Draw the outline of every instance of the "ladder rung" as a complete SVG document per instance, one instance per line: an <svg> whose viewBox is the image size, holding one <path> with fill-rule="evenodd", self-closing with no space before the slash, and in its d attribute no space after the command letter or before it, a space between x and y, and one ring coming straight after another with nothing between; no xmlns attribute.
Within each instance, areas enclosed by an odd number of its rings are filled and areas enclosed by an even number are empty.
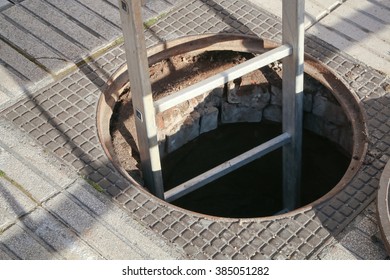
<svg viewBox="0 0 390 280"><path fill-rule="evenodd" d="M185 182L168 191L164 195L166 201L171 202L223 176L263 156L268 153L277 149L290 142L291 138L290 134L284 133L248 151L232 159L221 164L216 167Z"/></svg>
<svg viewBox="0 0 390 280"><path fill-rule="evenodd" d="M292 53L292 46L285 44L281 46L266 52L247 61L197 83L186 88L154 102L156 113L162 112L179 104L185 101L196 97L219 86L243 76L275 61L288 56Z"/></svg>

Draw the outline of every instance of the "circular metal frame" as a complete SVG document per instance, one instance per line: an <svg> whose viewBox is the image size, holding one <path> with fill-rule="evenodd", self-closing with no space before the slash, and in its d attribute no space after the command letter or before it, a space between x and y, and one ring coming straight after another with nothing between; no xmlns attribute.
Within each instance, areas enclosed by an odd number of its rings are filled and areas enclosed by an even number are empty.
<svg viewBox="0 0 390 280"><path fill-rule="evenodd" d="M352 125L353 135L353 145L351 161L346 172L336 186L331 189L328 193L311 203L287 213L270 217L248 218L240 218L248 220L272 220L294 215L300 212L308 210L326 201L342 190L352 179L360 168L367 150L367 142L366 138L367 132L365 117L357 100L356 93L339 79L335 73L322 63L305 53L305 72L318 81L331 91L342 107ZM149 66L169 57L186 53L196 53L208 51L226 50L261 54L279 45L272 41L252 36L236 34L208 34L200 35L188 36L160 44L148 49ZM107 88L99 99L97 109L97 126L99 138L105 152L114 165L120 172L125 177L137 188L151 196L149 192L129 175L120 164L115 155L109 128L110 122L114 107L119 97L120 92L127 86L129 82L126 63L116 71L107 83ZM205 215L175 206L164 201L161 202L196 216L207 217L214 220L217 219L228 221L236 221L236 218L225 218Z"/></svg>
<svg viewBox="0 0 390 280"><path fill-rule="evenodd" d="M377 212L379 224L379 228L382 236L383 242L385 246L388 253L390 254L390 162L389 160L385 167L381 176L379 186L377 198Z"/></svg>

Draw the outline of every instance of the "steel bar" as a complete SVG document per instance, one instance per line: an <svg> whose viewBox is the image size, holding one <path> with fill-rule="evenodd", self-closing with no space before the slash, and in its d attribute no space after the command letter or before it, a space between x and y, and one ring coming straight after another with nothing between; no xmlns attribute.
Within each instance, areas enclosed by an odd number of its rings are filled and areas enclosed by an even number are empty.
<svg viewBox="0 0 390 280"><path fill-rule="evenodd" d="M156 113L162 112L183 102L196 97L202 94L226 83L234 80L273 62L288 56L292 53L292 48L289 44L285 44L278 47L231 68L186 88L154 102Z"/></svg>
<svg viewBox="0 0 390 280"><path fill-rule="evenodd" d="M288 133L284 133L248 151L234 158L223 163L212 169L185 182L166 192L165 193L165 200L169 202L173 201L225 175L263 156L268 153L277 149L290 142L291 141L291 137Z"/></svg>
<svg viewBox="0 0 390 280"><path fill-rule="evenodd" d="M283 0L282 27L282 43L292 45L293 50L292 55L283 59L283 75L282 79L283 95L283 131L291 135L291 142L283 147L283 207L292 210L298 207L300 196L301 172L302 129L303 107L303 89L304 67L304 0Z"/></svg>

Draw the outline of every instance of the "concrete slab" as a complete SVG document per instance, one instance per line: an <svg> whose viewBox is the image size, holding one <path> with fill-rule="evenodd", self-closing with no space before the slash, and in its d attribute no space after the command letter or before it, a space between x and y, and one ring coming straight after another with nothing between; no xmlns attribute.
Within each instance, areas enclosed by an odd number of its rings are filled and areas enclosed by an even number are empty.
<svg viewBox="0 0 390 280"><path fill-rule="evenodd" d="M89 51L93 51L99 49L103 42L102 38L98 38L85 29L76 22L71 19L67 17L57 9L45 2L37 0L26 0L20 4L25 8L31 13L42 20L47 24L56 28L56 31L63 35L64 34L69 38L70 38Z"/></svg>
<svg viewBox="0 0 390 280"><path fill-rule="evenodd" d="M48 3L60 10L68 16L72 17L74 21L77 21L78 25L82 27L99 38L104 40L108 42L116 39L122 35L121 29L113 25L109 22L100 18L93 13L88 9L75 1L66 1L66 2L59 0L49 0Z"/></svg>
<svg viewBox="0 0 390 280"><path fill-rule="evenodd" d="M0 90L0 111L2 107L10 101L10 96L5 94L5 93ZM1 67L0 65L0 72L2 72ZM3 77L1 73L0 75Z"/></svg>
<svg viewBox="0 0 390 280"><path fill-rule="evenodd" d="M11 183L3 177L0 177L0 213L1 211L0 220L0 232L3 231L16 222L19 217L28 213L34 209L38 204L31 199L17 187Z"/></svg>
<svg viewBox="0 0 390 280"><path fill-rule="evenodd" d="M340 242L340 244L358 256L362 259L371 260L384 260L387 255L386 251L382 248L373 244L372 240L362 234L357 230L351 230Z"/></svg>
<svg viewBox="0 0 390 280"><path fill-rule="evenodd" d="M6 0L0 0L0 9L4 8L12 4L10 3L12 2L10 2Z"/></svg>
<svg viewBox="0 0 390 280"><path fill-rule="evenodd" d="M34 235L28 232L19 225L17 224L8 229L0 235L0 242L16 255L19 258L25 260L45 260L58 259L59 256L49 251L50 250L43 245L41 240L38 241Z"/></svg>
<svg viewBox="0 0 390 280"><path fill-rule="evenodd" d="M42 202L49 198L59 191L58 187L52 185L43 179L40 175L36 174L20 161L8 152L3 152L0 156L0 169L4 171L8 175L16 180L27 193L38 202ZM1 141L0 145L2 145Z"/></svg>
<svg viewBox="0 0 390 280"><path fill-rule="evenodd" d="M12 258L4 251L0 248L0 260L11 260Z"/></svg>
<svg viewBox="0 0 390 280"><path fill-rule="evenodd" d="M341 245L340 244L336 244L320 254L319 258L322 260L359 260L360 258L353 254L349 250L345 248Z"/></svg>
<svg viewBox="0 0 390 280"><path fill-rule="evenodd" d="M61 163L57 159L52 156L47 155L43 149L37 145L35 141L3 120L0 120L0 147L3 151L0 155L0 169L24 187L33 197L39 201L43 201L67 186L77 178L76 174L72 173L65 167L61 167ZM26 109L25 113L29 113Z"/></svg>
<svg viewBox="0 0 390 280"><path fill-rule="evenodd" d="M183 258L184 252L180 252L180 251L168 246L152 232L143 227L120 209L117 205L109 203L106 195L99 193L83 180L79 180L66 189L70 194L84 205L105 224L120 235L128 243L134 243L134 246L140 246L142 251L146 253L148 259L162 259Z"/></svg>
<svg viewBox="0 0 390 280"><path fill-rule="evenodd" d="M114 231L104 225L79 204L77 204L65 194L61 194L44 203L44 207L56 215L57 219L61 220L70 227L74 229L77 234L87 241L96 251L110 259L146 259L148 255L134 244L130 244L125 241Z"/></svg>
<svg viewBox="0 0 390 280"><path fill-rule="evenodd" d="M25 216L21 221L21 223L32 231L37 236L43 240L64 258L68 260L98 260L103 258L98 252L94 250L84 241L79 237L69 228L57 219L49 212L42 208L38 208L30 214Z"/></svg>
<svg viewBox="0 0 390 280"><path fill-rule="evenodd" d="M28 33L18 28L16 25L2 17L0 17L0 24L2 27L0 30L0 35L7 39L11 44L17 48L20 53L38 65L46 71L56 75L71 65L70 62L65 59L60 55L59 55L55 49L51 49L43 44L37 39L32 36Z"/></svg>
<svg viewBox="0 0 390 280"><path fill-rule="evenodd" d="M26 78L21 78L22 75L18 75L5 66L0 64L0 75L2 78L2 82L0 86L2 92L3 97L0 101L0 109L6 104L9 99L15 99L23 95L27 90L27 92L34 89L35 85L30 81ZM13 52L16 58L23 60L27 64L32 67L35 67L31 64L22 57ZM4 50L0 50L0 53L11 53Z"/></svg>
<svg viewBox="0 0 390 280"><path fill-rule="evenodd" d="M305 1L305 24L308 34L313 35L332 45L368 65L388 75L390 74L390 42L389 44L390 32L389 22L390 16L390 10L386 1L349 0L347 1L333 0L321 1L315 0ZM249 0L253 3L281 18L282 6L282 1Z"/></svg>
<svg viewBox="0 0 390 280"><path fill-rule="evenodd" d="M59 33L54 29L40 20L40 19L22 7L18 5L19 6L14 6L8 9L3 12L7 17L20 25L25 27L32 35L41 40L42 44L46 44L57 51L59 53L65 58L74 62L77 61L88 53L87 50L78 45L71 39L64 36Z"/></svg>
<svg viewBox="0 0 390 280"><path fill-rule="evenodd" d="M328 14L339 5L343 1L339 0L331 0L319 1L311 0L309 1L305 1L305 27L307 28L311 26L317 22L322 18ZM271 1L259 0L248 0L252 3L256 5L281 18L282 16L282 0Z"/></svg>
<svg viewBox="0 0 390 280"><path fill-rule="evenodd" d="M0 41L0 55L1 59L8 67L12 67L14 71L23 79L28 80L34 83L39 82L50 80L53 80L49 73L43 70L24 56L22 55L3 41ZM17 88L15 82L18 83L19 90L26 90L30 89L23 83L19 84L20 79L14 78L15 74L10 74L10 72L1 67L3 72L7 72L8 82L2 83L2 86L7 89L11 92ZM32 87L31 90L35 90Z"/></svg>
<svg viewBox="0 0 390 280"><path fill-rule="evenodd" d="M111 5L105 1L85 0L79 0L78 2L82 4L85 8L86 7L115 26L119 28L120 28L121 24L120 15L119 17L119 12L115 6Z"/></svg>

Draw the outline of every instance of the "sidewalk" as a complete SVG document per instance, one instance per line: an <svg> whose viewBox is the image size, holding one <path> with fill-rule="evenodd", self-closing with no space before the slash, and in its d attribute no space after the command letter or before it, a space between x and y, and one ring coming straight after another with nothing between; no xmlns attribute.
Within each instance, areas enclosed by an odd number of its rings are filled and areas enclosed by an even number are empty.
<svg viewBox="0 0 390 280"><path fill-rule="evenodd" d="M390 9L386 1L306 1L308 36L321 39L339 49L335 49L319 41L310 41L309 51L317 51L319 56L328 51L327 64L343 75L342 67L348 67L352 75L351 86L356 89L369 115L372 135L370 151L376 151L372 166L365 167L352 194L347 194L349 203L359 196L359 204L348 213L344 206L331 206L333 212L322 219L322 209L272 223L235 223L212 221L183 213L162 203L131 186L115 169L104 154L96 135L96 102L108 78L125 61L122 43L119 14L116 0L25 0L15 5L3 0L0 4L0 186L0 259L129 259L246 258L351 259L384 259L388 258L381 242L376 222L375 194L381 171L389 158L390 113L384 101L389 100L390 38L389 25ZM157 22L146 34L147 46L185 34L203 33L222 29L239 30L252 14L253 22L247 27L273 39L280 39L280 1L249 0L251 1L145 0L144 17L147 26ZM218 19L214 26L205 24L213 17ZM342 217L334 230L330 225L338 221L337 217ZM185 19L189 20L187 26L179 22ZM226 7L220 18L215 17ZM360 30L348 32L352 27ZM260 22L253 24L255 18Z"/></svg>

